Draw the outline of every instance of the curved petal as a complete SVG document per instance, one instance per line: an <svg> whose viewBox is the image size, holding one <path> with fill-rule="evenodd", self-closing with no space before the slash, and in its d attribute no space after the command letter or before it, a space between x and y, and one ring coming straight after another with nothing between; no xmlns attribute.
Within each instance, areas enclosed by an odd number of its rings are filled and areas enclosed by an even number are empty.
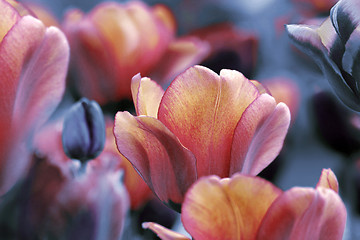
<svg viewBox="0 0 360 240"><path fill-rule="evenodd" d="M150 222L144 222L141 226L145 229L150 229L157 234L158 237L163 240L191 240L185 236L168 229L156 223Z"/></svg>
<svg viewBox="0 0 360 240"><path fill-rule="evenodd" d="M316 188L321 187L331 189L338 193L339 188L338 183L336 176L331 169L323 169L319 180L316 186Z"/></svg>
<svg viewBox="0 0 360 240"><path fill-rule="evenodd" d="M164 90L157 83L153 81L149 78L141 78L141 74L137 74L132 78L131 87L133 99L137 115L144 115L153 117L157 118L158 111L160 102L164 93Z"/></svg>
<svg viewBox="0 0 360 240"><path fill-rule="evenodd" d="M176 136L172 133L158 120L147 116L134 117L127 112L118 112L115 118L114 133L118 149L122 155L126 157L133 165L148 185L160 200L171 206L171 204L181 204L185 193L192 183L197 179L195 166L196 162L195 158L191 152L182 146Z"/></svg>
<svg viewBox="0 0 360 240"><path fill-rule="evenodd" d="M234 136L231 152L230 175L240 171L245 174L256 175L260 172L274 160L282 148L290 122L290 112L288 108L284 103L279 103L277 106L274 98L267 94L262 94L246 109L237 125Z"/></svg>
<svg viewBox="0 0 360 240"><path fill-rule="evenodd" d="M176 78L165 92L159 107L158 118L172 132L177 136L182 144L193 152L197 160L197 171L199 176L214 174L223 177L228 176L229 172L230 151L231 147L233 134L237 123L246 107L259 95L257 88L247 79L240 73L236 71L224 70L218 75L209 69L201 66L195 66L187 70Z"/></svg>
<svg viewBox="0 0 360 240"><path fill-rule="evenodd" d="M346 218L346 209L344 204L338 194L331 190L326 188L318 187L316 190L311 188L304 188L294 187L284 193L272 204L264 218L258 232L257 239L261 240L276 239L284 239L299 240L306 239L335 240L342 239L344 231Z"/></svg>
<svg viewBox="0 0 360 240"><path fill-rule="evenodd" d="M182 221L186 230L189 232L194 239L236 239L251 240L255 238L260 223L267 210L273 202L282 192L282 191L266 180L256 177L252 177L238 174L229 179L221 179L216 176L210 176L199 179L188 191L185 198L182 209Z"/></svg>

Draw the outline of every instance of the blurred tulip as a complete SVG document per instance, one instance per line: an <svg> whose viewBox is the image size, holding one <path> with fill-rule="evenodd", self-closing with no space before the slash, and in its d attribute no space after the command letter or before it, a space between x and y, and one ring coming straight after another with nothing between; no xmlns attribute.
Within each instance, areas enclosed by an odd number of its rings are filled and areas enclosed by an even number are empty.
<svg viewBox="0 0 360 240"><path fill-rule="evenodd" d="M128 159L160 200L178 210L185 193L192 183L199 177L213 174L223 177L228 177L239 171L245 174L255 175L265 168L277 155L281 149L289 126L290 116L288 107L283 103L276 104L275 99L267 94L262 94L256 86L239 72L232 70L222 70L220 76L209 69L201 66L195 66L187 70L176 78L165 92L153 81L148 78L141 78L139 74L133 77L132 86L134 103L138 116L134 117L127 112L117 112L115 119L114 133L119 152Z"/></svg>
<svg viewBox="0 0 360 240"><path fill-rule="evenodd" d="M33 135L55 110L63 95L69 55L69 47L65 37L61 31L54 27L47 28L38 20L31 16L26 15L22 17L17 10L6 1L0 0L0 14L1 18L0 29L0 78L1 86L0 102L1 106L0 125L0 194L4 193L20 178L29 165L30 159L31 139Z"/></svg>
<svg viewBox="0 0 360 240"><path fill-rule="evenodd" d="M101 108L95 101L91 101L85 98L83 98L70 108L65 117L62 138L63 147L67 156L72 159L78 159L83 163L88 160L96 158L103 150L105 142L105 123L103 114Z"/></svg>
<svg viewBox="0 0 360 240"><path fill-rule="evenodd" d="M346 155L349 160L351 155L358 152L360 148L360 116L340 103L332 93L319 91L311 99L311 107L314 124L314 129L322 141L332 149ZM330 117L332 121L329 121Z"/></svg>
<svg viewBox="0 0 360 240"><path fill-rule="evenodd" d="M207 67L218 73L223 69L231 69L240 71L248 78L252 77L254 74L256 64L258 48L258 40L255 34L252 34L241 30L229 23L224 23L220 24L212 25L211 26L197 30L190 35L198 37L202 40L209 43L210 47L210 54L200 64Z"/></svg>
<svg viewBox="0 0 360 240"><path fill-rule="evenodd" d="M337 240L342 239L345 227L346 217L346 209L344 204L332 185L323 184L325 179L337 185L336 177L331 170L324 170L316 188L295 187L283 192L272 184L261 178L236 174L232 178L220 179L216 176L210 176L201 178L190 188L185 197L181 217L184 227L194 239L242 239L246 240L259 239L287 239L291 240L300 239L332 239ZM143 226L156 232L161 239L190 239L163 227L155 223L144 223Z"/></svg>
<svg viewBox="0 0 360 240"><path fill-rule="evenodd" d="M266 79L262 81L261 82L270 93L275 99L277 103L283 102L284 103L288 106L291 114L291 122L293 123L295 120L298 112L300 99L300 90L298 86L295 81L292 80L287 78L277 77L279 78Z"/></svg>
<svg viewBox="0 0 360 240"><path fill-rule="evenodd" d="M360 20L356 14L360 9L360 5L358 1L350 0L340 0L331 10L330 17L325 20L320 26L300 25L287 25L287 30L294 43L303 51L314 57L322 69L325 76L329 81L338 97L343 101L345 105L356 111L360 111L360 91L358 82L360 77L359 59L360 27L359 28Z"/></svg>
<svg viewBox="0 0 360 240"><path fill-rule="evenodd" d="M101 105L127 98L131 98L130 82L132 77L137 73L156 76L159 82L165 83L186 68L198 62L207 54L208 48L207 44L202 42L198 39L187 37L174 40L174 35L176 30L174 17L168 8L162 5L157 5L150 7L139 1L134 1L124 4L113 2L108 2L100 4L92 10L89 14L85 14L79 10L72 10L67 13L63 26L69 40L72 52L72 60L76 74L76 82L78 89L83 96L96 100Z"/></svg>

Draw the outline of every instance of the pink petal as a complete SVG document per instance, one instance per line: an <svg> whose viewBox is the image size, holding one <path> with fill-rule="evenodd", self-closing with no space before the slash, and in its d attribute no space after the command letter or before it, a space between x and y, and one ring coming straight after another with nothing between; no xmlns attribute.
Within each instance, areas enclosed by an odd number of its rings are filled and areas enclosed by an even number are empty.
<svg viewBox="0 0 360 240"><path fill-rule="evenodd" d="M259 94L257 88L247 79L240 73L236 71L224 70L218 75L209 69L201 66L195 66L187 70L176 78L165 92L159 107L158 118L172 132L177 136L182 144L193 152L197 160L197 170L199 176L214 174L223 177L229 176L229 168L230 154L232 139L236 125L245 109Z"/></svg>
<svg viewBox="0 0 360 240"><path fill-rule="evenodd" d="M262 94L245 110L236 128L233 141L231 154L230 175L240 171L245 174L256 175L260 172L274 160L281 150L290 122L290 113L288 107L283 103L279 103L277 106L274 98L267 94Z"/></svg>
<svg viewBox="0 0 360 240"><path fill-rule="evenodd" d="M144 180L161 201L171 205L172 203L181 204L185 193L192 183L197 179L195 163L196 161L192 153L181 145L181 144L174 134L169 131L160 121L151 117L144 116L134 117L127 112L117 112L115 119L114 133L118 149L133 165Z"/></svg>
<svg viewBox="0 0 360 240"><path fill-rule="evenodd" d="M150 229L157 234L158 237L163 240L191 240L185 236L168 229L156 223L150 222L144 222L141 226L145 229Z"/></svg>
<svg viewBox="0 0 360 240"><path fill-rule="evenodd" d="M331 240L337 240L342 239L344 231L346 219L346 208L340 197L332 190L320 187L316 189L295 187L287 191L276 200L269 209L263 220L258 233L257 239L262 240L274 239L275 240L280 239L299 240L308 239Z"/></svg>

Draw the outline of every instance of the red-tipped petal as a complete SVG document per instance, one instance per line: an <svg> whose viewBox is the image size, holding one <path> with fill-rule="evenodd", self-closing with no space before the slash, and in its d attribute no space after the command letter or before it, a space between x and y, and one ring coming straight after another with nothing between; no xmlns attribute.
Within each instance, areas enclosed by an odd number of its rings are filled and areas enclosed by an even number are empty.
<svg viewBox="0 0 360 240"><path fill-rule="evenodd" d="M245 110L236 128L233 141L231 154L230 175L240 171L245 174L256 175L272 162L280 152L290 123L290 113L288 107L284 104L280 102L277 106L274 98L267 94L262 94Z"/></svg>
<svg viewBox="0 0 360 240"><path fill-rule="evenodd" d="M145 229L150 229L157 234L158 237L163 240L190 240L190 239L183 235L175 232L164 227L156 223L150 222L144 222L141 226Z"/></svg>
<svg viewBox="0 0 360 240"><path fill-rule="evenodd" d="M344 204L338 194L329 189L320 187L316 189L295 187L287 191L283 194L272 204L264 218L259 230L257 239L261 240L274 239L274 240L281 239L299 240L308 239L331 240L338 240L342 238L344 232L346 217L346 209Z"/></svg>
<svg viewBox="0 0 360 240"><path fill-rule="evenodd" d="M317 188L320 187L328 188L334 190L337 194L339 189L338 182L336 176L332 170L330 169L323 169L319 180L316 186Z"/></svg>
<svg viewBox="0 0 360 240"><path fill-rule="evenodd" d="M251 240L255 238L260 223L267 210L273 202L282 192L282 191L269 182L260 178L241 175L236 175L230 179L224 179L220 180L217 176L212 176L204 177L197 181L188 191L185 198L182 209L182 221L186 230L189 232L194 239L236 239Z"/></svg>
<svg viewBox="0 0 360 240"><path fill-rule="evenodd" d="M187 70L176 78L165 92L159 108L158 118L162 122L178 137L182 144L193 152L197 160L197 167L198 175L201 176L213 174L225 177L229 175L230 153L233 134L237 123L246 107L259 95L257 88L247 79L240 73L236 71L224 70L218 75L209 69L201 66L195 66Z"/></svg>
<svg viewBox="0 0 360 240"><path fill-rule="evenodd" d="M197 179L195 166L196 162L195 158L191 152L182 146L176 136L172 133L159 121L151 117L144 116L138 117L134 117L127 112L118 112L115 119L114 133L118 149L134 166L145 181L161 201L169 204L173 203L177 204L181 204L185 193L192 183Z"/></svg>
<svg viewBox="0 0 360 240"><path fill-rule="evenodd" d="M160 102L165 91L155 82L148 78L141 78L140 74L136 74L132 79L131 87L133 99L137 115L144 115L153 117L157 118L158 111Z"/></svg>

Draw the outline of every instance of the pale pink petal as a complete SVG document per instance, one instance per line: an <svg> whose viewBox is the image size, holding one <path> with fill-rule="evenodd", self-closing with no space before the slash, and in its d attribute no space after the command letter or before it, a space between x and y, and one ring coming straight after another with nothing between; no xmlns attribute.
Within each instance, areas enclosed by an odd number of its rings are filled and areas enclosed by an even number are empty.
<svg viewBox="0 0 360 240"><path fill-rule="evenodd" d="M252 175L256 175L272 162L277 156L282 148L290 122L290 113L288 107L284 104L280 102L277 106L274 98L267 94L262 94L245 110L236 128L233 141L231 154L230 175L239 172Z"/></svg>

